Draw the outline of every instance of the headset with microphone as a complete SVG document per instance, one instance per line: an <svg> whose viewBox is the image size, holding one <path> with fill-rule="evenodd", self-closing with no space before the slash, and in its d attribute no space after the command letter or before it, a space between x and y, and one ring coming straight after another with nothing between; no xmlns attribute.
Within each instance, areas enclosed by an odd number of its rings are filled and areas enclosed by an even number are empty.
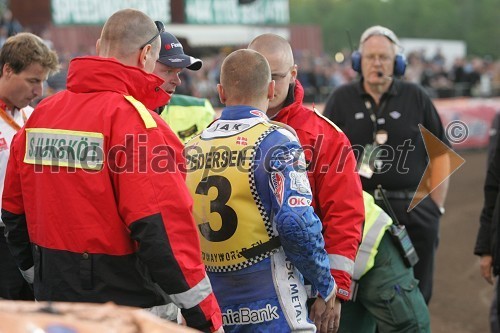
<svg viewBox="0 0 500 333"><path fill-rule="evenodd" d="M400 48L401 48L399 41L394 33L390 29L380 26L374 26L367 29L362 35L360 40L360 44L364 43L369 37L377 35L385 36L387 38L394 44ZM406 68L406 59L403 53L399 53L395 56L393 76L384 76L383 72L378 72L377 75L379 77L384 77L390 79L394 76L398 77L403 76ZM360 51L354 51L351 56L351 65L353 70L359 73L362 73L361 64L362 56Z"/></svg>
<svg viewBox="0 0 500 333"><path fill-rule="evenodd" d="M387 80L392 80L394 77L394 75L385 75L382 71L378 71L377 74L377 75L379 78L383 78Z"/></svg>

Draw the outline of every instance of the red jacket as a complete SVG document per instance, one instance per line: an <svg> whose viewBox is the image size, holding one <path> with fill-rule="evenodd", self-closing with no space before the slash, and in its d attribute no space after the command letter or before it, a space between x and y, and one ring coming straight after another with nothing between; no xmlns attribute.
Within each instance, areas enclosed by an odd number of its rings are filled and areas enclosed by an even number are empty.
<svg viewBox="0 0 500 333"><path fill-rule="evenodd" d="M192 200L186 187L184 176L175 169L183 166L182 144L162 119L150 110L167 103L169 96L159 88L163 80L138 68L124 65L114 60L96 57L82 57L72 61L69 70L67 90L43 100L24 127L14 139L7 172L2 211L8 234L9 246L22 270L35 266L35 297L40 300L87 302L114 302L118 304L141 307L150 307L165 303L158 286L180 307L189 326L204 330L221 327L221 314L202 262L197 230L192 215ZM57 162L59 167L49 166ZM34 248L32 256L30 242Z"/></svg>
<svg viewBox="0 0 500 333"><path fill-rule="evenodd" d="M313 194L313 206L323 225L323 232L326 250L329 255L331 271L338 286L337 296L344 300L348 300L350 295L350 287L355 258L362 238L362 229L364 221L364 208L361 183L356 171L356 161L349 141L344 133L330 121L317 112L303 106L304 91L300 83L296 80L293 103L285 107L277 114L273 120L287 124L295 130L304 149L308 165L308 174Z"/></svg>

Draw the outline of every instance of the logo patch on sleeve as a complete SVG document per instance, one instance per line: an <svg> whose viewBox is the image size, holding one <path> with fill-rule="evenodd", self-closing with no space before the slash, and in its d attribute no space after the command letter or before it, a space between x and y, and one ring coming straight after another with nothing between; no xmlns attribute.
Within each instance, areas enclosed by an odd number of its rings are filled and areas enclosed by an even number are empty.
<svg viewBox="0 0 500 333"><path fill-rule="evenodd" d="M339 288L337 292L339 294L344 296L349 297L349 291Z"/></svg>
<svg viewBox="0 0 500 333"><path fill-rule="evenodd" d="M291 183L290 188L300 193L301 194L309 195L312 193L309 182L307 176L308 175L304 172L291 171L290 174L291 179Z"/></svg>
<svg viewBox="0 0 500 333"><path fill-rule="evenodd" d="M24 162L30 164L70 167L94 170L101 170L104 163L104 136L102 133L38 128L26 128L26 148Z"/></svg>

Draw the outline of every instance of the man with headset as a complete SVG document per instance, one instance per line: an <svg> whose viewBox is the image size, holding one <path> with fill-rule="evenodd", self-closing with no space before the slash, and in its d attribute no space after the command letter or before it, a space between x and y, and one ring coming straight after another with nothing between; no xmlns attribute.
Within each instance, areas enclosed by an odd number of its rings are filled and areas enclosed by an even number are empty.
<svg viewBox="0 0 500 333"><path fill-rule="evenodd" d="M434 266L434 258L438 243L439 220L444 211L443 207L448 187L448 181L441 182L448 169L449 161L445 154L439 156L430 167L431 174L428 186L433 191L410 212L408 208L428 164L428 157L419 127L420 124L442 141L449 145L440 119L432 102L423 89L416 85L395 78L403 75L406 65L404 56L398 53L400 46L397 36L390 29L380 26L372 26L361 35L359 51L353 53L352 62L353 69L361 74L360 80L340 87L330 95L325 106L324 114L341 128L352 143L358 162L358 167L364 190L374 195L377 203L384 207L377 185L381 184L387 191L387 196L399 221L407 228L420 260L414 267L415 276L420 282L419 286L427 304L431 297Z"/></svg>

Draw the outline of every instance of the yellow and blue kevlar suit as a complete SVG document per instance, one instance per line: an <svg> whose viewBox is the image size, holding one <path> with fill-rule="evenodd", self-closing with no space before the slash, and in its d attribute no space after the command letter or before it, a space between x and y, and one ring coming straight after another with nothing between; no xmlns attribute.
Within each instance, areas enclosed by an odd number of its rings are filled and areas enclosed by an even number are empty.
<svg viewBox="0 0 500 333"><path fill-rule="evenodd" d="M298 330L314 332L316 327L308 320L306 304L307 296L303 283L303 276L307 278L319 292L320 296L327 300L334 296L335 283L330 273L328 257L325 251L320 222L310 205L312 197L306 173L304 155L300 145L290 132L270 123L264 113L246 106L232 106L224 109L220 118L198 136L188 142L185 152L187 163L187 183L194 200L194 216L199 230L203 257L214 291L223 312L224 328L226 332L287 332Z"/></svg>

